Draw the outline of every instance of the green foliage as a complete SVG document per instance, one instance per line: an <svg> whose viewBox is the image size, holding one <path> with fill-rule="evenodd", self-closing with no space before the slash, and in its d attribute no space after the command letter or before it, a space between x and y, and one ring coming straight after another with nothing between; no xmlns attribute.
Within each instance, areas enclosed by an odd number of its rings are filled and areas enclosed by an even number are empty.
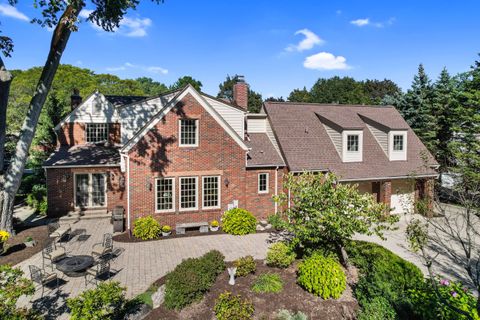
<svg viewBox="0 0 480 320"><path fill-rule="evenodd" d="M257 221L253 214L248 211L244 209L235 208L227 211L223 214L222 219L222 225L223 231L230 234L237 235L243 235L256 232Z"/></svg>
<svg viewBox="0 0 480 320"><path fill-rule="evenodd" d="M283 290L283 281L279 274L273 273L265 273L267 274L262 274L257 277L252 286L252 291L256 293L277 293Z"/></svg>
<svg viewBox="0 0 480 320"><path fill-rule="evenodd" d="M234 261L234 265L237 269L236 272L236 276L242 277L252 273L255 273L256 269L256 264L253 257L250 255L238 259Z"/></svg>
<svg viewBox="0 0 480 320"><path fill-rule="evenodd" d="M151 308L153 308L153 306L152 295L156 293L159 287L155 284L152 284L146 291L136 296L135 300L147 305Z"/></svg>
<svg viewBox="0 0 480 320"><path fill-rule="evenodd" d="M230 292L221 293L215 303L214 309L215 315L218 320L249 320L253 318L254 311L254 307L252 302L245 300L239 295L234 295Z"/></svg>
<svg viewBox="0 0 480 320"><path fill-rule="evenodd" d="M270 215L267 218L268 223L271 224L274 229L278 230L282 230L286 227L285 226L286 223L279 213L274 214Z"/></svg>
<svg viewBox="0 0 480 320"><path fill-rule="evenodd" d="M203 86L201 82L195 79L190 76L182 76L184 77L180 77L174 84L170 86L170 90L173 90L182 89L188 85L189 84L193 86L197 91L201 91L202 86Z"/></svg>
<svg viewBox="0 0 480 320"><path fill-rule="evenodd" d="M285 268L289 266L295 261L296 255L291 249L288 245L283 242L279 242L272 244L269 248L267 252L266 261L267 265L274 267Z"/></svg>
<svg viewBox="0 0 480 320"><path fill-rule="evenodd" d="M384 297L396 311L399 316L406 317L411 313L409 300L407 294L408 290L418 288L423 282L423 275L420 269L410 262L406 261L390 251L379 245L373 243L358 241L354 241L347 248L352 263L359 269L360 277L354 292L357 299L362 307L369 303L375 297Z"/></svg>
<svg viewBox="0 0 480 320"><path fill-rule="evenodd" d="M167 233L171 232L171 227L168 225L164 225L161 230L163 233Z"/></svg>
<svg viewBox="0 0 480 320"><path fill-rule="evenodd" d="M338 299L346 288L346 276L342 268L338 262L331 258L326 258L319 254L315 254L306 259L299 265L297 282L305 289L309 292L322 297L323 299L327 299L331 298Z"/></svg>
<svg viewBox="0 0 480 320"><path fill-rule="evenodd" d="M70 310L72 320L85 320L108 319L122 319L125 312L127 301L125 297L126 288L120 286L119 282L110 281L100 283L96 288L85 291L76 297L67 299L67 305Z"/></svg>
<svg viewBox="0 0 480 320"><path fill-rule="evenodd" d="M233 87L236 82L235 77L231 77L227 74L226 80L219 85L219 91L216 98L228 99L226 100L233 102ZM261 94L249 89L248 92L248 111L252 113L258 113L262 106L263 102Z"/></svg>
<svg viewBox="0 0 480 320"><path fill-rule="evenodd" d="M289 219L290 223L286 224L286 229L295 235L296 244L308 253L315 251L327 244L341 247L356 234L375 234L382 237L383 231L392 229L393 223L399 220L395 215L388 216L384 215L387 209L385 205L377 202L370 194L360 194L356 185L337 183L338 179L332 172L327 175L310 173L304 173L300 175L290 174L286 176L284 186L292 194L290 209L286 204L289 195L284 193L275 199L280 203L280 207L286 208L283 214Z"/></svg>
<svg viewBox="0 0 480 320"><path fill-rule="evenodd" d="M290 94L288 97L288 101L295 102L312 102L312 98L309 91L308 91L305 86L303 89L294 89Z"/></svg>
<svg viewBox="0 0 480 320"><path fill-rule="evenodd" d="M278 312L275 319L278 320L308 320L308 318L304 313L299 311L295 313L285 309L282 309L278 311Z"/></svg>
<svg viewBox="0 0 480 320"><path fill-rule="evenodd" d="M427 225L419 220L414 218L408 225L406 231L406 236L410 249L414 252L422 251L421 250L427 246L428 240Z"/></svg>
<svg viewBox="0 0 480 320"><path fill-rule="evenodd" d="M381 296L379 297L374 297L369 301L364 302L360 311L357 318L359 320L394 320L399 319L395 310L391 305L388 300Z"/></svg>
<svg viewBox="0 0 480 320"><path fill-rule="evenodd" d="M424 283L420 288L409 290L409 294L413 307L414 313L422 319L427 320L447 320L452 319L465 320L469 318L453 310L452 306L467 313L475 320L479 320L480 318L476 308L477 299L470 291L459 282L450 281L438 277L434 279L426 279ZM435 292L435 288L432 282L435 280L438 294Z"/></svg>
<svg viewBox="0 0 480 320"><path fill-rule="evenodd" d="M47 194L46 186L44 185L33 185L31 193L27 194L26 202L30 207L35 209L36 212L45 215L47 212Z"/></svg>
<svg viewBox="0 0 480 320"><path fill-rule="evenodd" d="M133 235L137 238L144 240L149 240L158 238L161 231L161 227L159 222L151 216L146 216L148 217L143 217L139 218L134 221Z"/></svg>
<svg viewBox="0 0 480 320"><path fill-rule="evenodd" d="M210 288L215 282L217 276L225 270L224 256L220 252L213 250L198 259L190 258L183 261L171 272L166 276L165 299L165 306L169 309L181 309L195 301L199 300Z"/></svg>
<svg viewBox="0 0 480 320"><path fill-rule="evenodd" d="M31 312L24 309L17 309L16 304L19 298L23 295L31 296L35 293L34 285L32 281L24 277L24 273L18 268L13 268L8 265L0 265L0 315L2 315L2 319L31 319L23 316L32 315L32 320L34 316Z"/></svg>

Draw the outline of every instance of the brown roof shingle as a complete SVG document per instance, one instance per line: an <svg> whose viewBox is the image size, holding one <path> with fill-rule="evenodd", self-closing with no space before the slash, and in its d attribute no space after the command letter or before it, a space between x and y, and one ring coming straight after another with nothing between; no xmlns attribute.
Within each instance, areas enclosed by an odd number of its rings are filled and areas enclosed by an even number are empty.
<svg viewBox="0 0 480 320"><path fill-rule="evenodd" d="M55 166L61 167L62 166L84 166L89 165L93 166L116 165L120 165L120 160L119 147L88 144L90 145L81 145L70 147L62 147L58 149L53 153L50 156L42 165L46 167Z"/></svg>
<svg viewBox="0 0 480 320"><path fill-rule="evenodd" d="M249 133L249 141L246 141L247 146L252 149L248 152L247 161L247 167L266 166L286 166L280 155L275 148L268 136L264 133Z"/></svg>

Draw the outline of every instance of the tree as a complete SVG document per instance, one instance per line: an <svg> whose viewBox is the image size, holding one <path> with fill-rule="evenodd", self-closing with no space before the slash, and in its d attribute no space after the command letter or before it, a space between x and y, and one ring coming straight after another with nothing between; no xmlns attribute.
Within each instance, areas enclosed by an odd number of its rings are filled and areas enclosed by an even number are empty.
<svg viewBox="0 0 480 320"><path fill-rule="evenodd" d="M260 111L263 104L263 102L262 95L250 89L249 88L248 95L248 111L252 113L257 113Z"/></svg>
<svg viewBox="0 0 480 320"><path fill-rule="evenodd" d="M19 298L24 295L34 295L35 289L32 281L23 277L23 271L17 268L13 268L8 265L0 265L0 314L2 315L2 319L39 319L32 312L25 309L17 309L16 305Z"/></svg>
<svg viewBox="0 0 480 320"><path fill-rule="evenodd" d="M190 76L182 76L184 77L180 77L174 84L170 86L170 90L174 90L181 89L188 85L189 84L193 86L197 91L201 91L202 86L203 86L201 82L197 80L196 80Z"/></svg>
<svg viewBox="0 0 480 320"><path fill-rule="evenodd" d="M54 1L41 1L34 4L42 10L42 18L36 18L32 21L43 27L48 27L53 29L49 52L44 66L28 108L27 114L22 126L20 136L16 146L14 155L7 170L4 174L0 199L0 228L12 232L12 224L14 197L19 187L27 159L29 151L43 106L46 100L62 56L72 32L78 30L78 15L86 3L82 0L65 1L61 0ZM120 2L115 1L111 2L94 2L95 8L90 14L87 20L94 22L106 31L112 31L119 27L120 22L128 9L135 9L139 1ZM3 37L0 43L0 50L8 56L13 48L11 39ZM4 136L6 132L0 121L0 136ZM6 105L0 105L0 115L4 114ZM0 57L0 69L6 69L3 61ZM10 5L16 5L16 0L9 0ZM0 150L2 160L4 151L2 146ZM3 80L0 88L7 87Z"/></svg>
<svg viewBox="0 0 480 320"><path fill-rule="evenodd" d="M303 89L295 89L290 93L288 97L288 101L293 102L311 102L312 96L311 98L310 92L305 88L307 87L303 87Z"/></svg>
<svg viewBox="0 0 480 320"><path fill-rule="evenodd" d="M387 79L381 80L371 80L367 79L363 84L363 88L366 95L369 101L368 103L376 105L381 104L384 98L388 96L393 96L397 95L401 93L401 89L399 88L397 84L392 81Z"/></svg>
<svg viewBox="0 0 480 320"><path fill-rule="evenodd" d="M327 79L320 77L310 90L311 102L320 103L349 104L367 104L370 102L363 89L362 83L356 81L350 77L345 77L341 78L337 76Z"/></svg>
<svg viewBox="0 0 480 320"><path fill-rule="evenodd" d="M146 95L151 96L158 95L164 92L168 91L168 90L167 86L162 83L153 80L153 79L146 77L140 77L135 80L140 86L142 90Z"/></svg>
<svg viewBox="0 0 480 320"><path fill-rule="evenodd" d="M217 95L217 98L225 99L233 103L234 98L233 95L233 88L236 82L236 77L231 77L227 74L226 80L219 84L219 91ZM263 102L261 94L254 91L249 88L248 91L248 111L252 113L258 113L262 106Z"/></svg>
<svg viewBox="0 0 480 320"><path fill-rule="evenodd" d="M288 195L284 193L275 199L285 208L283 214L289 221L285 228L292 233L296 243L305 250L316 250L326 246L332 246L337 252L343 265L348 267L348 258L344 247L347 243L356 233L365 234L375 234L382 236L384 231L390 229L393 223L398 221L398 217L386 215L387 208L384 204L376 202L371 195L363 195L359 193L356 185L338 183L337 177L333 173L325 174L304 173L298 176L291 174L287 175L284 187L292 195L290 209L287 204Z"/></svg>
<svg viewBox="0 0 480 320"><path fill-rule="evenodd" d="M272 102L285 102L285 99L281 96L279 97L269 97L266 99L265 100L265 101Z"/></svg>

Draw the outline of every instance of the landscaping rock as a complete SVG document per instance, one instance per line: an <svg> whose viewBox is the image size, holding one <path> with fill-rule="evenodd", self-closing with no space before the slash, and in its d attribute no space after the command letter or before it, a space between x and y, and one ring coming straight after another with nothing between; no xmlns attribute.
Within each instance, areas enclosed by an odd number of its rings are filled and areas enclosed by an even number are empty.
<svg viewBox="0 0 480 320"><path fill-rule="evenodd" d="M263 226L259 225L257 225L256 228L257 231L264 231L265 229Z"/></svg>
<svg viewBox="0 0 480 320"><path fill-rule="evenodd" d="M262 226L265 226L269 223L265 220L261 220L260 223Z"/></svg>
<svg viewBox="0 0 480 320"><path fill-rule="evenodd" d="M128 320L141 320L145 318L150 312L151 310L149 306L145 304L140 305L137 309L133 310L126 315L125 319Z"/></svg>
<svg viewBox="0 0 480 320"><path fill-rule="evenodd" d="M157 291L151 296L153 305L153 308L157 308L164 302L165 294L165 285L161 285Z"/></svg>
<svg viewBox="0 0 480 320"><path fill-rule="evenodd" d="M266 230L268 230L272 228L272 225L271 224L267 224L265 227Z"/></svg>

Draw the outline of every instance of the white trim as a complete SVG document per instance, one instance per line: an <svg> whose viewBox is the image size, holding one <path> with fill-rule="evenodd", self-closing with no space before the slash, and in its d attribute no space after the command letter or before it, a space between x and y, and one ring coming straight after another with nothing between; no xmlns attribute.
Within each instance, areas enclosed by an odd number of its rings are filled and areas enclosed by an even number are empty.
<svg viewBox="0 0 480 320"><path fill-rule="evenodd" d="M406 161L407 159L408 137L407 130L393 130L388 132L388 148L389 160L392 161ZM403 149L404 150L398 151L393 150L393 144L394 136L403 136Z"/></svg>
<svg viewBox="0 0 480 320"><path fill-rule="evenodd" d="M150 130L176 105L189 93L196 98L196 99L222 127L240 146L244 151L248 151L248 148L243 140L225 121L212 106L210 106L202 96L189 84L184 90L169 102L166 106L151 119L149 123L136 133L124 146L121 150L121 152L127 152Z"/></svg>
<svg viewBox="0 0 480 320"><path fill-rule="evenodd" d="M277 166L275 170L275 197L279 196L278 195L278 171L279 167ZM277 214L278 210L278 205L277 201L274 201L275 214Z"/></svg>
<svg viewBox="0 0 480 320"><path fill-rule="evenodd" d="M199 191L198 184L198 176L186 176L182 177L179 177L179 195L178 199L179 203L179 211L194 211L198 210L198 202L199 198L198 189ZM182 179L186 179L189 178L194 178L195 180L195 207L191 208L182 208L182 202L181 204L182 198L181 194L182 190Z"/></svg>
<svg viewBox="0 0 480 320"><path fill-rule="evenodd" d="M202 200L201 198L202 205L202 209L208 210L213 209L217 209L221 208L221 176L217 175L211 175L207 176L202 176ZM218 205L216 206L204 206L205 198L204 199L205 194L204 190L204 179L206 178L217 178L217 182L218 188L217 187L218 201Z"/></svg>
<svg viewBox="0 0 480 320"><path fill-rule="evenodd" d="M268 194L269 192L269 173L267 172L260 172L262 173L258 173L257 182L257 190L259 194ZM262 175L266 175L266 190L264 191L260 190L260 176Z"/></svg>
<svg viewBox="0 0 480 320"><path fill-rule="evenodd" d="M155 213L164 213L175 212L176 206L176 181L175 177L158 177L154 179L155 187L154 189L155 193ZM160 210L158 208L158 186L157 182L160 180L171 180L172 182L172 209Z"/></svg>
<svg viewBox="0 0 480 320"><path fill-rule="evenodd" d="M93 95L97 94L101 94L96 91L92 93L87 97L75 108L67 115L54 127L54 131L56 131L60 129L65 123L71 123L71 121L66 121L69 120L71 115L75 112L89 100Z"/></svg>
<svg viewBox="0 0 480 320"><path fill-rule="evenodd" d="M362 162L363 160L363 130L344 130L342 133L342 161L345 162ZM348 151L347 148L348 137L351 136L356 136L354 135L358 136L358 151Z"/></svg>
<svg viewBox="0 0 480 320"><path fill-rule="evenodd" d="M128 155L124 155L127 161L126 163L127 177L126 185L127 191L127 229L130 230L131 228L131 224L130 205L131 201L130 200L130 158Z"/></svg>
<svg viewBox="0 0 480 320"><path fill-rule="evenodd" d="M73 188L74 192L74 208L86 208L88 209L93 208L97 209L98 208L104 208L108 207L108 203L107 174L106 172L75 172L74 175L73 184L74 184ZM93 189L93 181L92 176L96 174L103 175L104 181L104 195L105 199L104 204L105 205L97 206L92 205ZM87 175L88 177L88 205L84 207L81 207L77 205L77 201L76 197L77 193L76 186L77 188L77 176L80 175Z"/></svg>
<svg viewBox="0 0 480 320"><path fill-rule="evenodd" d="M419 175L405 176L400 176L394 177L396 176L385 177L365 178L342 179L339 179L339 182L363 181L374 181L387 180L408 179L429 178L429 177L434 178L438 178L439 174L427 174L423 175Z"/></svg>
<svg viewBox="0 0 480 320"><path fill-rule="evenodd" d="M109 167L120 167L120 164L107 164L103 165L64 165L46 166L42 166L42 168L47 169L52 169L59 168L57 169L70 168L95 168L100 167L104 168Z"/></svg>
<svg viewBox="0 0 480 320"><path fill-rule="evenodd" d="M178 120L178 145L183 148L186 147L198 147L199 145L199 119L185 118L183 118ZM181 131L182 127L181 122L184 120L194 120L195 122L195 144L182 144L181 141Z"/></svg>

